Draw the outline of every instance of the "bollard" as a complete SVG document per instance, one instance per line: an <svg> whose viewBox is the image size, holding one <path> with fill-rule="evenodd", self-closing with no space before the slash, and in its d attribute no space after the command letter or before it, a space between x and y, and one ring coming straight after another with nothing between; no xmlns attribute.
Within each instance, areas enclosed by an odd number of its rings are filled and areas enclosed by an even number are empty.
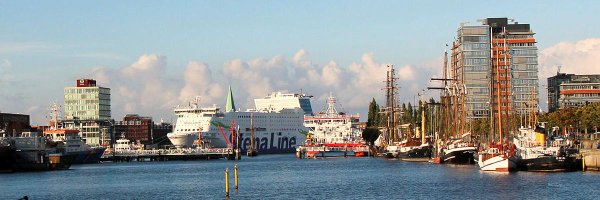
<svg viewBox="0 0 600 200"><path fill-rule="evenodd" d="M228 168L226 168L225 173L225 196L228 197L229 197L229 182L228 178L229 176Z"/></svg>
<svg viewBox="0 0 600 200"><path fill-rule="evenodd" d="M235 189L237 192L238 188L238 170L237 163L234 167L234 179Z"/></svg>
<svg viewBox="0 0 600 200"><path fill-rule="evenodd" d="M583 155L582 158L582 171L585 171L586 168L585 163L585 155Z"/></svg>

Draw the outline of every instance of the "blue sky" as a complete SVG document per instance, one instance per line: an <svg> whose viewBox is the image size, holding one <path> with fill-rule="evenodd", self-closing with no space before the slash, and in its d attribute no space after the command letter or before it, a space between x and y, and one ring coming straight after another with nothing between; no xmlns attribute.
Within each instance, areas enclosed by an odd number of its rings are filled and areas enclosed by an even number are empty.
<svg viewBox="0 0 600 200"><path fill-rule="evenodd" d="M366 108L371 98L382 99L379 93L366 92L363 99L366 104L345 92L359 89L344 85L344 75L330 81L324 74L324 68L350 76L353 63L364 68L393 64L411 72L412 78L405 79L404 84L419 83L415 86L405 86L403 98L409 100L428 83L421 80L435 75L434 65L440 63L445 44L451 42L460 23L478 24L477 20L489 17L509 17L521 23L529 23L536 34L540 51L565 43L572 44L600 37L599 14L600 4L596 1L345 1L71 1L0 1L0 99L0 111L30 114L35 123L43 123L50 101L62 101L63 87L72 86L76 78L87 77L105 80L100 76L112 76L99 84L113 88L113 117L118 119L128 112L135 112L159 118L171 118L169 106L183 103L188 96L181 90L194 81L183 81L188 69L204 72L201 77L211 80L204 83L220 89L199 89L198 93L215 102L225 94L220 90L228 84L242 93L239 97L245 99L266 95L247 92L254 91L244 86L255 79L230 74L238 61L249 70L260 68L262 73L255 77L272 77L261 81L272 90L297 90L302 84L278 83L269 66L282 65L288 74L296 73L300 69L315 69L322 77L317 80L332 83L326 88L314 87L314 109L319 110L328 91L337 93L346 109L366 115ZM144 90L152 85L119 89L120 86L145 82L144 77L124 75L127 68L142 70L149 61L156 69L150 76L160 80L160 92L171 92L175 101L165 98L165 102L157 101L156 105L169 105L157 110L155 105L124 107L116 103L140 99L123 99L119 92ZM565 59L546 63L540 62L540 72L549 70L557 64L568 65ZM310 91L315 84L308 84L304 89ZM147 91L138 94L161 96ZM369 59L375 60L375 65L369 65ZM268 65L269 59L277 64ZM268 64L256 62L262 59Z"/></svg>

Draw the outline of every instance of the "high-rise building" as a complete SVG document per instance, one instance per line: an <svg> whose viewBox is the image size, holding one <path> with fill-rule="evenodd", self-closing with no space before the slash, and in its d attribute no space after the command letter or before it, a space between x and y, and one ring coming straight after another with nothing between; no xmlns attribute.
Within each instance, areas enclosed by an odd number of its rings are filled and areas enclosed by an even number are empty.
<svg viewBox="0 0 600 200"><path fill-rule="evenodd" d="M101 87L97 86L95 80L91 79L78 79L76 87L64 87L64 115L65 119L95 120L107 120L111 119L110 90L109 88Z"/></svg>
<svg viewBox="0 0 600 200"><path fill-rule="evenodd" d="M600 102L600 75L580 75L561 73L557 73L557 75L547 79L548 89L548 108L550 113L562 108L570 108L588 104L589 103Z"/></svg>
<svg viewBox="0 0 600 200"><path fill-rule="evenodd" d="M95 80L91 79L78 79L76 83L76 87L64 87L64 115L61 121L62 126L66 128L79 130L81 136L86 143L92 146L106 145L114 138L112 133L113 127L113 121L111 118L110 88L101 87L97 86Z"/></svg>
<svg viewBox="0 0 600 200"><path fill-rule="evenodd" d="M525 115L529 114L533 108L537 108L539 98L537 89L538 79L537 49L534 34L529 24L510 23L508 18L489 18L481 20L481 25L461 24L457 32L457 37L452 46L451 69L451 76L457 83L458 87L465 86L466 90L464 101L467 118L485 118L490 116L490 109L497 113L500 108L504 114Z"/></svg>

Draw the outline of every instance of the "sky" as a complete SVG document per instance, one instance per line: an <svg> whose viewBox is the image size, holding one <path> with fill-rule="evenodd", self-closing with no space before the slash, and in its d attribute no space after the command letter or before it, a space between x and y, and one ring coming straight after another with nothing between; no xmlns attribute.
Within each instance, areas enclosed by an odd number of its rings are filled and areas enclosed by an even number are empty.
<svg viewBox="0 0 600 200"><path fill-rule="evenodd" d="M374 1L111 1L0 1L0 112L30 114L32 124L45 124L49 119L49 106L52 102L63 103L63 87L75 86L75 79L90 78L98 80L98 85L111 88L112 117L119 120L126 114L134 113L174 122L173 106L185 104L196 96L202 96L202 104L224 106L228 85L232 87L237 106L243 109L253 108L253 98L259 98L276 91L303 92L313 95L313 110L321 110L329 93L335 96L344 111L359 115L366 121L368 103L373 99L383 104L383 89L387 65L394 65L399 73L400 97L402 102L415 102L421 93L425 98L438 96L439 92L422 90L435 84L428 81L432 77L440 77L445 45L452 42L461 23L480 24L477 20L492 17L508 17L520 23L530 24L535 33L539 54L540 102L542 109L546 109L545 79L555 74L559 65L565 73L600 73L600 28L596 22L600 21L600 3L595 1Z"/></svg>

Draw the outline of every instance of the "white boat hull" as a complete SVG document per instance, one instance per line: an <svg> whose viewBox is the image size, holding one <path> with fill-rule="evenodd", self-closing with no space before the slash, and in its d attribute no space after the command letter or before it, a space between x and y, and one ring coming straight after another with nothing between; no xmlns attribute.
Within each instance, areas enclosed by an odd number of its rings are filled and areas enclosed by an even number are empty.
<svg viewBox="0 0 600 200"><path fill-rule="evenodd" d="M516 158L512 157L506 158L502 155L497 155L493 157L484 160L484 158L485 154L480 154L478 157L478 163L482 171L492 171L505 172L514 171L517 169L517 165Z"/></svg>
<svg viewBox="0 0 600 200"><path fill-rule="evenodd" d="M186 133L171 133L167 134L167 136L173 145L178 148L191 147L192 147L194 140L198 138L198 133L196 132L190 132Z"/></svg>

